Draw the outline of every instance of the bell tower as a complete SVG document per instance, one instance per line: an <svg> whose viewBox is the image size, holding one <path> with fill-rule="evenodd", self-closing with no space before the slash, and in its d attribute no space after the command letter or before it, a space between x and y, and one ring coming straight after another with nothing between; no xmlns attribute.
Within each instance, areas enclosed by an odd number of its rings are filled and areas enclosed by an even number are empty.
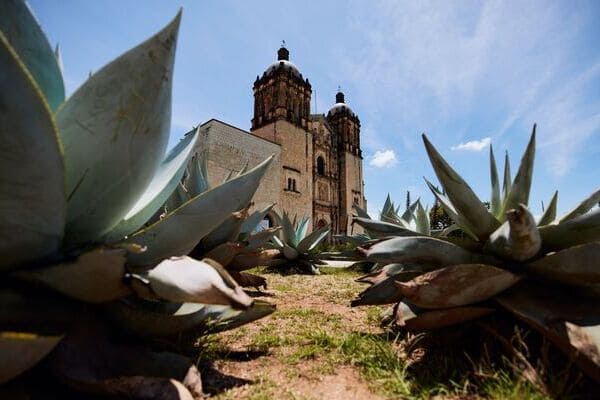
<svg viewBox="0 0 600 400"><path fill-rule="evenodd" d="M329 111L327 115L327 121L337 135L337 145L338 151L343 151L348 152L362 159L362 152L360 146L360 120L346 103L344 94L339 88L335 98L336 102Z"/></svg>
<svg viewBox="0 0 600 400"><path fill-rule="evenodd" d="M270 65L261 76L257 76L253 86L254 100L254 114L251 131L253 131L278 120L285 120L298 127L307 130L310 116L311 86L308 79L304 79L296 66L289 61L289 52L284 41L277 53L277 61Z"/></svg>

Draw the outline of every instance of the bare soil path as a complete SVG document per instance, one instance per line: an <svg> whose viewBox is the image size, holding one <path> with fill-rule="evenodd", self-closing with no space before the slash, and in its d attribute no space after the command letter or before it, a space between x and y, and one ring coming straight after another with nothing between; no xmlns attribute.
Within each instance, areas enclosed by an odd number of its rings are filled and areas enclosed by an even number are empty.
<svg viewBox="0 0 600 400"><path fill-rule="evenodd" d="M216 335L207 343L207 352L213 360L212 369L205 372L204 377L206 390L217 399L383 399L361 376L358 366L354 365L341 355L333 343L326 343L333 338L341 339L350 333L358 335L382 333L368 308L349 308L349 302L361 289L361 285L353 282L354 274L339 272L331 275L309 276L296 275L286 276L267 274L270 289L256 296L277 305L277 311L268 317L235 330Z"/></svg>

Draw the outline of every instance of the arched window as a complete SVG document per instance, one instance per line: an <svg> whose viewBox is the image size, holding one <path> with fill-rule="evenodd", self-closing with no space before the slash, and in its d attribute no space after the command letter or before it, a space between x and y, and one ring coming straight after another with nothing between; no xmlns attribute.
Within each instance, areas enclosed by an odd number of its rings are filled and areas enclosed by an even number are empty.
<svg viewBox="0 0 600 400"><path fill-rule="evenodd" d="M319 156L317 159L317 174L320 175L324 175L325 173L325 165L324 160L322 156Z"/></svg>
<svg viewBox="0 0 600 400"><path fill-rule="evenodd" d="M317 223L317 227L318 229L322 228L327 225L327 223L324 219L320 219Z"/></svg>

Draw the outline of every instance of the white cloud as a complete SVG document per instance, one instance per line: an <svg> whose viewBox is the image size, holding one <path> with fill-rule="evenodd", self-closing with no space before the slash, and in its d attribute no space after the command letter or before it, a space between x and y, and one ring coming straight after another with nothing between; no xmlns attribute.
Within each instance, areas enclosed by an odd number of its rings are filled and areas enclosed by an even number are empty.
<svg viewBox="0 0 600 400"><path fill-rule="evenodd" d="M389 168L395 166L398 162L395 154L393 150L389 149L390 150L376 151L369 162L369 165L378 168Z"/></svg>
<svg viewBox="0 0 600 400"><path fill-rule="evenodd" d="M465 143L461 143L458 145L451 147L451 150L456 151L462 151L460 150L469 151L479 152L481 151L490 145L491 141L491 137L487 137L477 140L469 141Z"/></svg>

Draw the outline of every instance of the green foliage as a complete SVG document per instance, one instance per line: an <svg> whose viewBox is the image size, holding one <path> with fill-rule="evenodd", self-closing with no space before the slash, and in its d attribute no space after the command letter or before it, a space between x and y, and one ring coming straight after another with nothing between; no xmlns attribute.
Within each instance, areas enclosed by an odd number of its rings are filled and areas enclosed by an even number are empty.
<svg viewBox="0 0 600 400"><path fill-rule="evenodd" d="M544 215L537 223L526 207L531 187L535 145L535 126L514 180L510 183L510 165L506 157L503 189L501 194L493 152L490 148L492 193L490 204L482 203L465 181L451 168L424 135L423 139L430 159L444 192L427 182L437 200L453 224L440 233L430 232L437 238L427 237L423 230L412 235L402 232L396 238L367 242L357 249L366 260L376 263L381 270L358 279L371 285L351 304L356 305L397 303L390 316L396 325L412 330L431 330L478 318L503 308L545 335L574 360L582 370L595 380L600 381L600 314L597 309L600 275L595 262L600 256L600 210L589 211L597 202L600 191L595 192L562 218L556 218L557 192L553 197ZM448 235L454 226L469 236ZM408 271L417 275L404 280Z"/></svg>

